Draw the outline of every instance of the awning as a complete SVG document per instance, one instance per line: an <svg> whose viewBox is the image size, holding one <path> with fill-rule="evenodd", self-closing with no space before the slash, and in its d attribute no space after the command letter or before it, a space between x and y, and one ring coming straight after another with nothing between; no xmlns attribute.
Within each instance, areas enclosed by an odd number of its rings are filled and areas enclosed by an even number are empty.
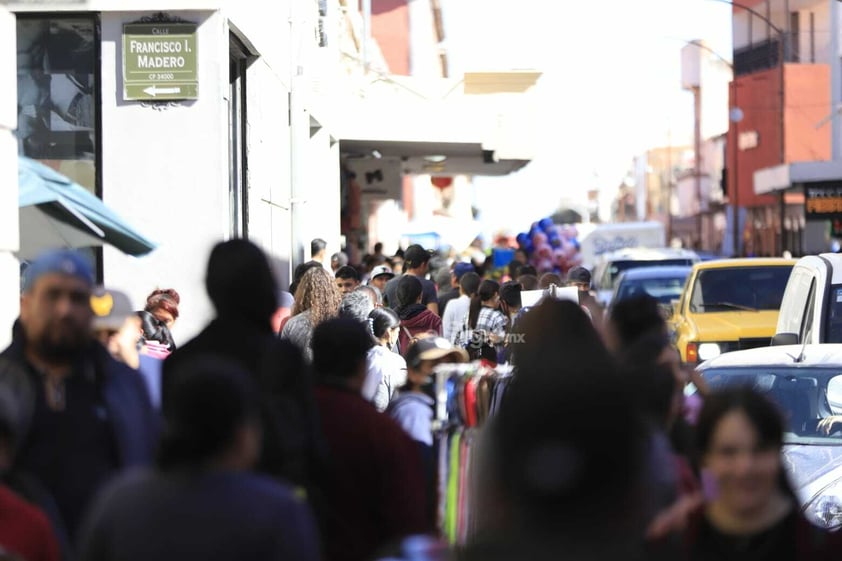
<svg viewBox="0 0 842 561"><path fill-rule="evenodd" d="M74 248L100 246L106 243L130 255L143 255L155 249L156 245L136 231L88 190L43 164L25 157L19 157L18 163L20 223L20 248L17 256L24 259L33 258L46 249L62 247Z"/></svg>
<svg viewBox="0 0 842 561"><path fill-rule="evenodd" d="M768 194L788 189L799 184L825 181L842 180L842 162L828 161L817 161L813 162L799 162L775 166L758 170L754 174L754 191L756 195Z"/></svg>

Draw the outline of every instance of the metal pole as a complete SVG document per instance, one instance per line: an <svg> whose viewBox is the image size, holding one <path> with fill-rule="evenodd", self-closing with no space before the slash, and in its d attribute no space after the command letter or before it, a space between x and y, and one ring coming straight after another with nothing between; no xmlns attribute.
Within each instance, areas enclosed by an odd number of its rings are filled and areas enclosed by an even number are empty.
<svg viewBox="0 0 842 561"><path fill-rule="evenodd" d="M701 151L701 88L697 86L692 88L694 99L694 142L695 164L694 174L696 195L698 201L697 224L697 232L699 248L702 248L702 218L703 209L701 175L702 172L701 161L702 156Z"/></svg>
<svg viewBox="0 0 842 561"><path fill-rule="evenodd" d="M368 56L368 48L371 32L371 0L362 0L363 18L363 27L361 51L362 58L363 70L367 72L369 63Z"/></svg>
<svg viewBox="0 0 842 561"><path fill-rule="evenodd" d="M731 201L732 211L733 245L733 257L739 257L740 251L741 232L739 226L739 183L738 164L739 154L738 149L739 127L739 119L731 119L734 130L732 135L733 153L734 157L732 166L733 180L731 187L732 203ZM732 83L733 91L733 106L738 109L738 86L736 73L735 72Z"/></svg>
<svg viewBox="0 0 842 561"><path fill-rule="evenodd" d="M831 132L832 160L837 161L842 160L842 142L840 142L840 123L837 112L842 102L842 72L840 68L839 47L839 5L838 0L830 0L830 48L831 52L830 61L831 85Z"/></svg>

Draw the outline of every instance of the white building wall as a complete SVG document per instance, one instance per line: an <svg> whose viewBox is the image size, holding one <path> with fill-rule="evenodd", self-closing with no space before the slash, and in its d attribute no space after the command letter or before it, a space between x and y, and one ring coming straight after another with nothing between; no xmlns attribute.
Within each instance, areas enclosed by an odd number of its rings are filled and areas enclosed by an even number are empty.
<svg viewBox="0 0 842 561"><path fill-rule="evenodd" d="M129 293L135 307L141 307L147 294L156 287L173 287L182 295L181 316L173 331L177 342L189 340L214 314L203 287L206 262L211 247L229 235L228 154L229 31L233 31L257 57L246 71L249 237L292 267L295 248L306 248L308 259L310 237L324 237L331 253L339 250L339 152L326 122L311 138L310 117L314 85L308 80L316 63L318 11L317 0L288 0L274 4L253 0L91 0L60 5L46 2L13 4L13 9L44 12L77 11L100 12L102 41L101 96L103 201L160 247L147 256L134 259L106 246L104 253L104 282ZM198 23L199 98L161 110L122 100L122 25L159 11ZM296 87L296 128L291 128L288 98L291 87ZM4 230L9 221L0 223L0 279L3 271ZM14 34L1 33L0 43L12 38L11 46L0 53L13 52ZM17 298L18 273L15 261L14 281ZM311 203L292 204L295 196ZM302 228L293 231L291 216Z"/></svg>
<svg viewBox="0 0 842 561"><path fill-rule="evenodd" d="M17 179L17 144L14 134L17 123L16 64L16 21L13 15L0 6L0 82L7 85L0 90L0 185L4 185L0 192L0 349L5 348L11 340L11 327L19 312L19 264L13 253L19 246L18 198Z"/></svg>

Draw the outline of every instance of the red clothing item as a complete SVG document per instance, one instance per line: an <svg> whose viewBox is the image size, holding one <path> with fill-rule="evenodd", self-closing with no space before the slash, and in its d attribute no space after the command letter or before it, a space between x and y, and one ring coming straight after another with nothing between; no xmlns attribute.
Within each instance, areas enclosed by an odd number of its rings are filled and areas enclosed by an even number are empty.
<svg viewBox="0 0 842 561"><path fill-rule="evenodd" d="M357 394L345 389L324 386L316 388L316 399L320 413L323 433L329 449L329 458L324 493L327 516L324 540L325 557L326 561L367 561L381 548L409 535L431 532L425 510L424 481L420 454L415 444L395 422Z"/></svg>
<svg viewBox="0 0 842 561"><path fill-rule="evenodd" d="M4 486L0 486L0 545L3 549L23 557L28 561L60 561L59 545L48 520L43 512L15 494Z"/></svg>
<svg viewBox="0 0 842 561"><path fill-rule="evenodd" d="M410 346L411 338L423 333L432 332L440 336L442 335L442 322L439 316L425 308L425 309L407 319L402 319L400 323L399 338L399 347L403 355Z"/></svg>

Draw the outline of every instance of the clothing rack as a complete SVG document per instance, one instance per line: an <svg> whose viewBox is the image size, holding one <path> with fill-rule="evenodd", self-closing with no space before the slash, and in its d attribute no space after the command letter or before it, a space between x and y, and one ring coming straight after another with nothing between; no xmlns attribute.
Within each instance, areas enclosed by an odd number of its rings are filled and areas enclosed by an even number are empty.
<svg viewBox="0 0 842 561"><path fill-rule="evenodd" d="M474 523L471 495L473 472L476 466L476 443L480 441L481 433L486 421L495 414L502 399L502 395L512 376L512 368L508 365L492 366L479 362L464 364L439 364L433 371L435 384L434 443L437 462L437 522L441 534L453 545L464 545L473 533Z"/></svg>

